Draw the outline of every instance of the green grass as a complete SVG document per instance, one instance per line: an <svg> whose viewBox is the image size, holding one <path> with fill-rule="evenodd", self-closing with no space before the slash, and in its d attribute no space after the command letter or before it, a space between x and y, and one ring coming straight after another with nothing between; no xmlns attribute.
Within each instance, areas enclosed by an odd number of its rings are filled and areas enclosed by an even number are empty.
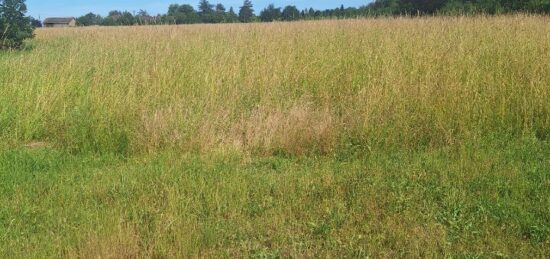
<svg viewBox="0 0 550 259"><path fill-rule="evenodd" d="M259 257L550 257L550 23L548 17L519 15L490 17L387 18L379 19L260 24L119 27L37 30L37 36L23 52L0 52L0 258L6 258Z"/></svg>
<svg viewBox="0 0 550 259"><path fill-rule="evenodd" d="M249 157L235 152L215 152L207 155L167 152L128 159L90 154L73 155L50 149L29 150L23 149L4 151L0 154L0 257L120 257L243 256L276 257L331 256L421 257L446 256L468 257L523 256L546 257L550 251L550 144L533 138L497 140L473 144L462 149L440 149L422 152L365 152L355 158L341 157Z"/></svg>

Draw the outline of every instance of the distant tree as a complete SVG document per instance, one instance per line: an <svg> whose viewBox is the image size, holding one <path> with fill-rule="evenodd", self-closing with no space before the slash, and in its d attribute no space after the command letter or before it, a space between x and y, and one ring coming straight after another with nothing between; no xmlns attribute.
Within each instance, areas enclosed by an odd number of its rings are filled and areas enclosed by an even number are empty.
<svg viewBox="0 0 550 259"><path fill-rule="evenodd" d="M174 15L178 12L179 6L178 4L171 4L168 8L168 10L167 15L170 16L176 16Z"/></svg>
<svg viewBox="0 0 550 259"><path fill-rule="evenodd" d="M359 9L354 7L350 7L346 8L342 16L343 17L349 18L352 17L357 17L359 14Z"/></svg>
<svg viewBox="0 0 550 259"><path fill-rule="evenodd" d="M140 9L137 14L136 16L139 17L145 17L150 16L148 12L146 10Z"/></svg>
<svg viewBox="0 0 550 259"><path fill-rule="evenodd" d="M489 14L495 14L515 12L524 12L550 14L550 0L373 0L370 4L357 7L345 7L341 5L333 9L317 10L310 8L299 11L295 6L289 5L282 9L270 4L260 12L259 18L255 16L251 0L245 0L237 15L232 6L226 13L226 8L221 4L213 5L207 0L199 0L197 12L191 5L186 4L182 5L175 4L169 5L167 14L151 17L145 10L140 10L135 16L128 12L111 11L107 17L103 18L92 13L88 14L77 19L78 25L84 26L97 24L106 25L125 25L159 23L174 24L209 23L218 23L251 22L256 21L269 22L279 20L291 21L330 18L345 18L388 15L462 15L482 13ZM0 0L0 2L18 2L15 0ZM0 23L1 28L7 28L4 24Z"/></svg>
<svg viewBox="0 0 550 259"><path fill-rule="evenodd" d="M241 6L239 13L239 20L244 23L248 23L252 21L254 17L254 13L253 6L250 0L244 0L243 5L244 6Z"/></svg>
<svg viewBox="0 0 550 259"><path fill-rule="evenodd" d="M322 12L320 10L316 10L314 15L317 19L317 17L321 17L322 16Z"/></svg>
<svg viewBox="0 0 550 259"><path fill-rule="evenodd" d="M159 19L158 15L157 17L153 17L149 15L149 14L146 10L140 9L137 14L134 18L136 23L140 25L142 25L155 24L159 22L158 19Z"/></svg>
<svg viewBox="0 0 550 259"><path fill-rule="evenodd" d="M373 10L376 15L392 15L399 14L400 10L400 5L399 0L375 0L375 1L368 5L371 10Z"/></svg>
<svg viewBox="0 0 550 259"><path fill-rule="evenodd" d="M226 9L224 5L220 3L218 3L215 8L215 11L218 13L225 13Z"/></svg>
<svg viewBox="0 0 550 259"><path fill-rule="evenodd" d="M271 22L277 20L279 20L281 17L281 8L277 8L273 5L275 4L269 4L268 7L267 7L260 12L260 20L264 22Z"/></svg>
<svg viewBox="0 0 550 259"><path fill-rule="evenodd" d="M0 48L19 48L23 46L24 40L33 37L33 29L30 17L25 16L27 9L25 4L25 0L0 0Z"/></svg>
<svg viewBox="0 0 550 259"><path fill-rule="evenodd" d="M114 11L110 11L108 16L104 19L102 21L101 25L108 26L127 26L134 25L137 23L136 19L133 15L133 14L127 11L123 11L123 12L116 10L112 10Z"/></svg>
<svg viewBox="0 0 550 259"><path fill-rule="evenodd" d="M215 7L215 22L218 23L226 22L227 20L227 18L226 9L224 5L220 3L218 3Z"/></svg>
<svg viewBox="0 0 550 259"><path fill-rule="evenodd" d="M210 4L208 0L200 0L198 8L200 14L202 15L206 14L213 13L214 9L214 5Z"/></svg>
<svg viewBox="0 0 550 259"><path fill-rule="evenodd" d="M536 13L544 13L549 14L550 12L550 0L530 0L525 2L524 7L523 7L525 11Z"/></svg>
<svg viewBox="0 0 550 259"><path fill-rule="evenodd" d="M136 24L136 22L135 17L132 15L133 14L127 11L124 11L121 16L118 20L117 25L123 25L127 26Z"/></svg>
<svg viewBox="0 0 550 259"><path fill-rule="evenodd" d="M35 28L39 28L43 26L41 21L32 17L30 17L30 22L32 27Z"/></svg>
<svg viewBox="0 0 550 259"><path fill-rule="evenodd" d="M340 7L335 9L333 13L334 15L335 16L339 18L343 16L344 16L345 12L345 9L343 3Z"/></svg>
<svg viewBox="0 0 550 259"><path fill-rule="evenodd" d="M115 26L117 25L117 21L112 16L108 16L103 19L102 20L100 25L105 26Z"/></svg>
<svg viewBox="0 0 550 259"><path fill-rule="evenodd" d="M309 8L308 13L308 18L312 19L316 16L315 14L315 10L313 8Z"/></svg>
<svg viewBox="0 0 550 259"><path fill-rule="evenodd" d="M170 5L168 12L168 18L167 19L171 20L173 23L178 24L189 24L198 23L200 22L200 18L198 13L194 10L193 6L187 4L181 5L173 4L175 5Z"/></svg>
<svg viewBox="0 0 550 259"><path fill-rule="evenodd" d="M113 10L109 12L108 15L110 17L114 17L123 15L122 14L122 12L117 10Z"/></svg>
<svg viewBox="0 0 550 259"><path fill-rule="evenodd" d="M107 17L106 17L102 20L101 25L106 26L114 26L119 25L119 21L118 21L122 16L122 12L121 12L117 10L113 10L109 12Z"/></svg>
<svg viewBox="0 0 550 259"><path fill-rule="evenodd" d="M205 23L213 23L215 22L214 5L210 4L208 0L200 0L198 8L199 12L198 12L202 22Z"/></svg>
<svg viewBox="0 0 550 259"><path fill-rule="evenodd" d="M77 18L77 25L80 26L87 26L98 25L102 23L102 17L91 12L83 16Z"/></svg>
<svg viewBox="0 0 550 259"><path fill-rule="evenodd" d="M518 12L550 13L550 0L376 0L370 4L365 8L361 8L353 10L348 8L345 11L346 16L359 14L364 15L401 15L405 14L412 15L453 14L473 14L477 13L494 14Z"/></svg>
<svg viewBox="0 0 550 259"><path fill-rule="evenodd" d="M283 20L288 21L294 21L300 19L300 11L298 10L296 6L286 6L283 10L282 12L282 16Z"/></svg>
<svg viewBox="0 0 550 259"><path fill-rule="evenodd" d="M235 12L233 8L234 7L230 7L230 8L226 15L226 22L230 23L234 23L239 22L239 18L237 14Z"/></svg>

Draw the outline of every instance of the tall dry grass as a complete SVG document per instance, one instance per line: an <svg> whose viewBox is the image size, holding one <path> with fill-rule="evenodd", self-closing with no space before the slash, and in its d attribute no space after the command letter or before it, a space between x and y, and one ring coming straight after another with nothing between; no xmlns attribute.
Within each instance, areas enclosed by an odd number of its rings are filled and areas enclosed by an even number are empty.
<svg viewBox="0 0 550 259"><path fill-rule="evenodd" d="M453 145L494 135L534 135L542 139L550 137L550 18L519 15L502 17L400 18L237 25L212 25L53 29L39 29L31 50L0 55L0 137L14 145L41 141L76 151L130 153L153 152L164 149L204 151L221 148L232 148L259 154L285 153L298 155L312 153L331 154L349 142L371 147L412 149Z"/></svg>

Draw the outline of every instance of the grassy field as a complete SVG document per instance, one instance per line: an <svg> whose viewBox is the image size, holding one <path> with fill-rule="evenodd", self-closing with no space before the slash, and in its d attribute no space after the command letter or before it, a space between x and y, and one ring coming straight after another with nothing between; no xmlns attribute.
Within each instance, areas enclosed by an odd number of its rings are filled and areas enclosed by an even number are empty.
<svg viewBox="0 0 550 259"><path fill-rule="evenodd" d="M0 257L269 257L550 257L550 17L503 16L499 17L407 18L236 25L209 25L55 29L41 29L25 51L0 53Z"/></svg>

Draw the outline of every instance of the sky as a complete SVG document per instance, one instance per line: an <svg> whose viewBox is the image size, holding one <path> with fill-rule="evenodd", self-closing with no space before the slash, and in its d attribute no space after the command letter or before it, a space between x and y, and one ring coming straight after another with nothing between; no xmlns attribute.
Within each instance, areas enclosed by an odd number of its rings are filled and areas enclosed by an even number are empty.
<svg viewBox="0 0 550 259"><path fill-rule="evenodd" d="M47 17L68 17L72 16L77 17L85 14L89 12L105 15L111 10L117 10L138 11L141 9L147 10L151 15L161 14L166 13L169 5L174 3L183 4L191 4L196 8L200 0L99 0L36 0L27 0L28 15L43 19ZM258 12L269 4L272 3L278 6L295 5L300 9L312 7L316 9L323 9L339 7L342 3L345 7L352 6L356 7L367 4L370 0L252 0L255 11ZM243 0L210 0L212 4L223 3L227 9L232 6L237 11L242 4Z"/></svg>

